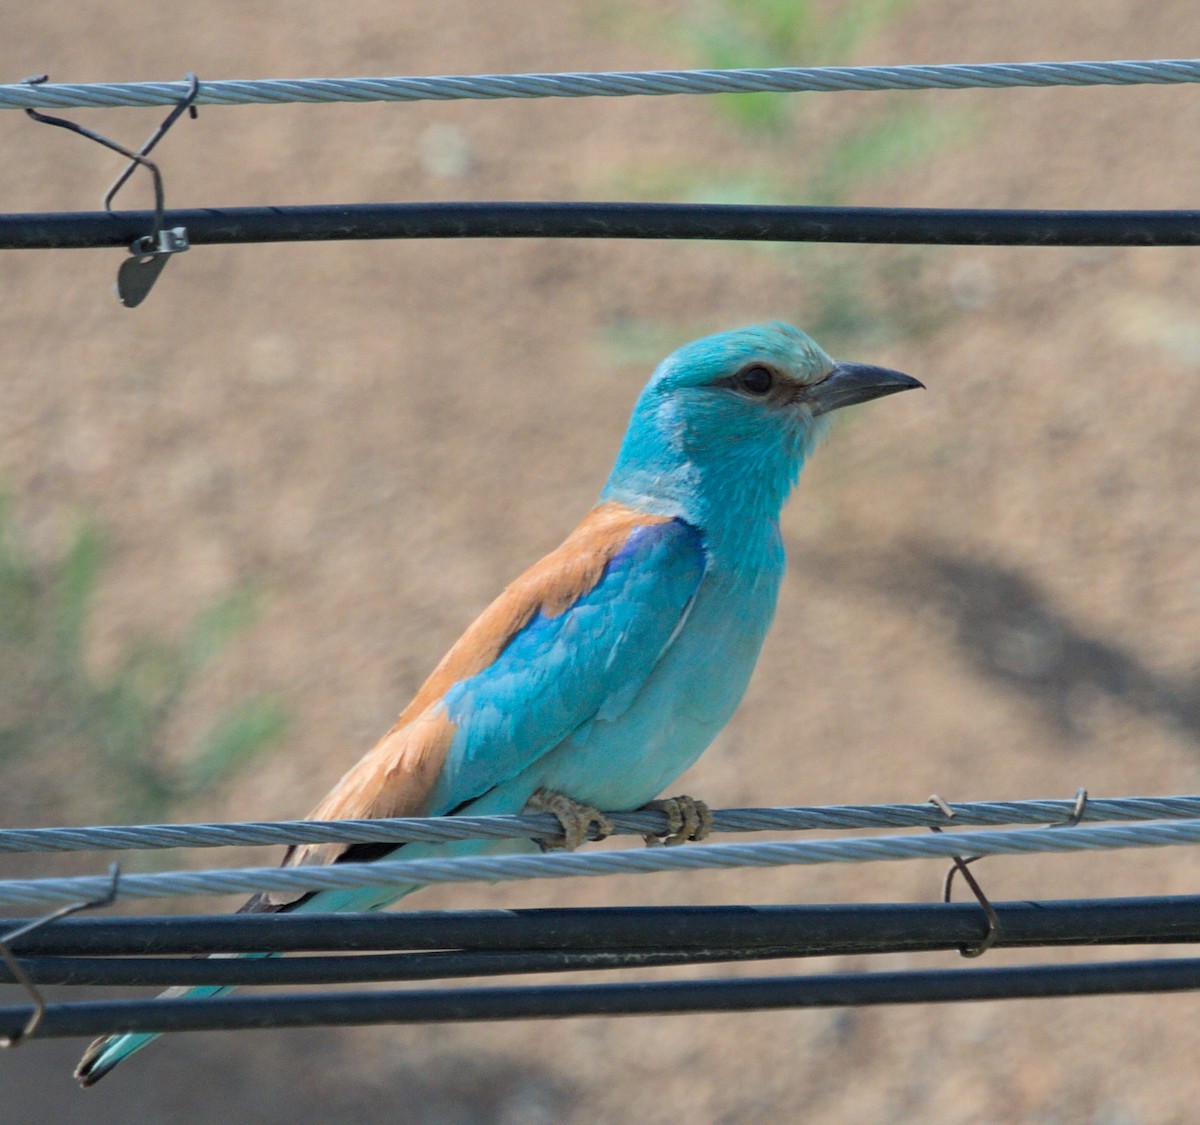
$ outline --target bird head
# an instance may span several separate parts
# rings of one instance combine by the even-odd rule
[[[659,365],[638,400],[604,496],[659,514],[679,515],[702,526],[710,526],[716,510],[746,521],[759,517],[776,518],[807,457],[826,429],[829,413],[847,406],[923,385],[917,379],[886,368],[833,361],[809,336],[788,324],[772,322],[705,337],[682,346]]]

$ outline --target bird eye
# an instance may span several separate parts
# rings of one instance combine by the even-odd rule
[[[754,365],[739,373],[737,380],[738,389],[755,396],[764,396],[770,393],[775,383],[774,373],[767,367],[760,365]]]

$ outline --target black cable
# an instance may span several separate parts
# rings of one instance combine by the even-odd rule
[[[793,956],[949,948],[979,940],[988,925],[979,904],[969,903],[589,908],[398,913],[100,917],[68,917],[12,943],[17,956],[89,956],[269,952],[404,950],[453,950],[483,952],[554,950],[565,951],[788,949]],[[1000,922],[999,944],[1013,946],[1179,942],[1200,942],[1200,895],[1137,898],[994,903]],[[22,918],[0,922],[0,936],[26,923]]]
[[[311,956],[276,958],[198,958],[56,957],[20,959],[21,968],[38,984],[69,985],[169,986],[176,985],[310,985],[448,979],[454,978],[643,968],[786,958],[797,956],[795,949],[729,948],[697,950],[539,951],[485,952],[439,951],[417,953]],[[9,967],[0,965],[0,984],[16,983]]]
[[[1200,245],[1200,212],[1192,210],[1150,211],[1089,211],[922,209],[630,203],[492,202],[445,202],[227,208],[166,211],[163,226],[185,228],[192,245],[294,241],[436,238],[580,238],[691,239],[961,245],[1091,246]],[[148,233],[154,222],[153,211],[130,212],[26,213],[0,215],[0,249],[35,249],[125,246]]]
[[[585,985],[401,991],[207,999],[85,1002],[47,1005],[37,1038],[87,1036],[124,1031],[151,1032],[358,1025],[739,1011],[1185,991],[1200,989],[1200,959],[1093,964],[836,974],[832,975]],[[0,1036],[17,1036],[28,1022],[29,1005],[0,1008]]]

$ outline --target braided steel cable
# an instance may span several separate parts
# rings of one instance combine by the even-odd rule
[[[275,891],[298,893],[351,888],[408,888],[439,883],[486,882],[702,870],[889,861],[974,855],[1014,855],[1171,846],[1200,843],[1200,819],[1179,822],[1072,828],[1069,832],[1049,828],[894,837],[865,837],[807,842],[733,844],[587,853],[461,857],[442,859],[389,860],[318,867],[264,868],[135,874],[121,878],[119,893],[125,899],[193,895],[217,895]],[[0,882],[0,905],[39,905],[95,899],[112,891],[109,877],[87,876]]]
[[[469,839],[543,838],[560,834],[558,820],[548,813],[516,816],[448,817],[318,821],[307,820],[120,826],[52,827],[0,829],[0,852],[43,852],[340,843],[446,842]],[[953,822],[931,803],[714,809],[713,831],[734,832],[907,828],[958,825],[997,827],[1008,825],[1048,825],[1072,819],[1077,809],[1075,800],[1048,799],[1004,802],[967,802],[953,805]],[[1200,796],[1168,796],[1089,799],[1080,812],[1080,822],[1200,819]],[[655,811],[609,812],[614,835],[662,834],[669,826],[665,813]]]
[[[759,92],[824,92],[1035,87],[1162,85],[1200,82],[1200,59],[1163,59],[881,66],[713,69],[618,72],[236,80],[201,81],[196,105],[219,105],[446,100],[477,100],[725,94]],[[0,109],[156,106],[176,104],[188,93],[187,82],[58,83],[0,85]]]

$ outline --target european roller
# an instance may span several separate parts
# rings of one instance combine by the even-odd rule
[[[553,811],[564,827],[558,845],[571,848],[608,826],[601,810],[632,810],[651,803],[669,814],[669,844],[704,837],[711,821],[704,803],[684,797],[654,802],[655,797],[694,762],[727,722],[744,693],[774,613],[785,564],[779,513],[834,410],[922,385],[915,379],[887,368],[833,361],[811,338],[785,323],[768,323],[701,338],[680,348],[658,366],[639,398],[600,501],[559,547],[522,574],[468,627],[378,744],[345,774],[309,817],[318,819],[509,814],[534,809]],[[494,851],[513,842],[467,841],[448,845],[304,845],[288,850],[285,866]],[[381,908],[417,887],[257,895],[241,909],[252,912],[369,910]],[[156,1036],[122,1033],[92,1043],[76,1072],[88,1086]],[[168,995],[212,996],[227,990],[211,986],[172,990]]]

